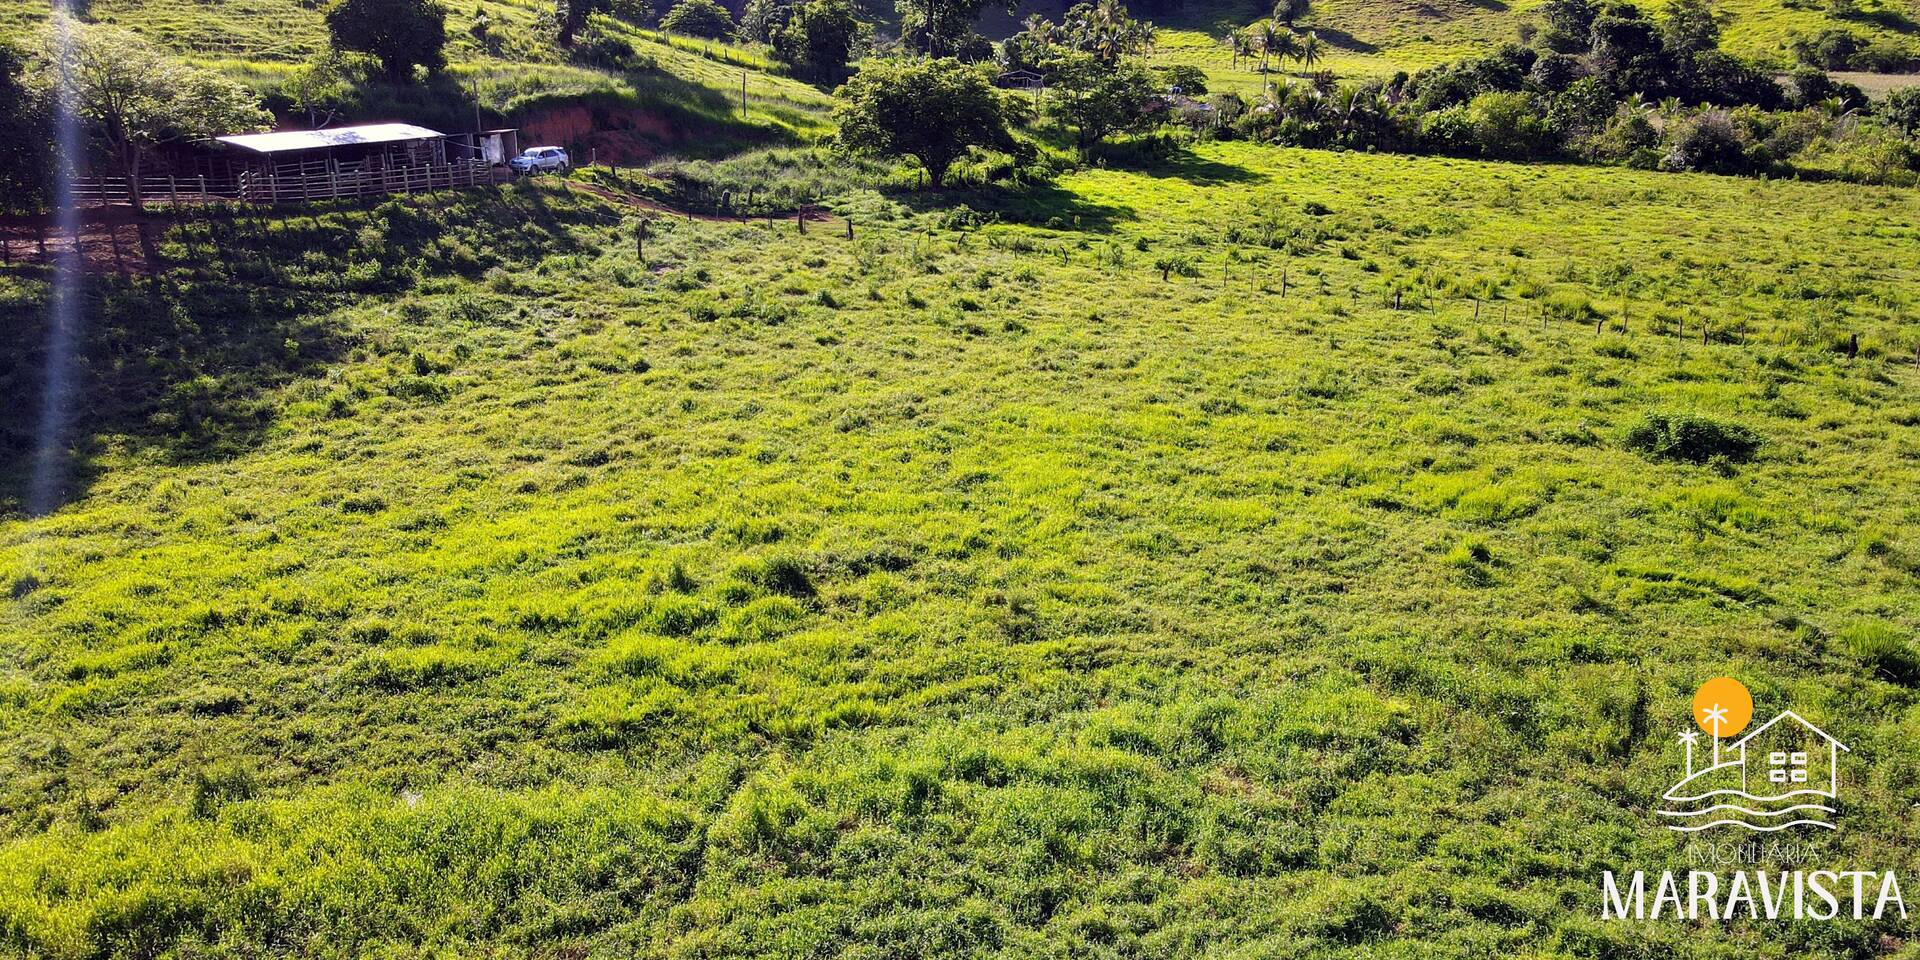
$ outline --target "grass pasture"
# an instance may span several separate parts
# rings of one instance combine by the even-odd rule
[[[1223,143],[1142,171],[1087,170],[1029,194],[966,194],[971,216],[851,195],[852,241],[834,225],[660,221],[641,264],[620,211],[549,183],[178,231],[166,293],[96,288],[85,360],[95,397],[77,488],[59,513],[0,525],[0,953],[18,956],[1204,956],[1868,957],[1913,936],[1912,923],[1629,925],[1598,922],[1598,870],[1686,868],[1681,842],[1652,823],[1696,683],[1730,672],[1772,710],[1791,704],[1854,747],[1835,858],[1864,865],[1909,863],[1920,558],[1916,195],[1872,188],[1284,150]],[[1700,417],[1758,448],[1635,446],[1655,414]],[[11,342],[40,343],[41,278],[13,269],[0,293]],[[38,357],[23,357],[0,380],[18,419]]]

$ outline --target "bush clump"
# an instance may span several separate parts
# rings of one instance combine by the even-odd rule
[[[1720,459],[1732,462],[1742,462],[1750,459],[1763,442],[1757,434],[1744,427],[1690,414],[1673,414],[1652,412],[1647,414],[1626,434],[1627,447],[1658,458],[1704,463]]]

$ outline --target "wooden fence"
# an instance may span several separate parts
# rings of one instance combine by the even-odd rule
[[[397,193],[409,193],[490,185],[496,182],[495,169],[481,160],[368,169],[342,169],[321,163],[287,164],[242,172],[236,177],[143,177],[139,180],[141,201],[150,206],[181,206],[223,202],[272,203],[333,199]],[[127,177],[91,177],[76,183],[76,200],[85,205],[130,205],[132,201]]]

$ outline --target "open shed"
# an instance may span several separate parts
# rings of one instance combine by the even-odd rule
[[[208,142],[216,161],[224,160],[229,169],[213,172],[236,176],[241,171],[264,172],[271,169],[283,175],[324,171],[354,172],[446,164],[448,160],[447,135],[424,127],[402,123],[378,123],[313,130],[219,136]],[[473,148],[457,143],[455,153],[466,154],[454,159],[468,159]]]

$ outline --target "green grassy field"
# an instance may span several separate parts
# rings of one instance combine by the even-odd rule
[[[659,222],[642,265],[618,210],[550,184],[183,230],[166,247],[180,262],[156,310],[144,288],[93,293],[84,465],[64,510],[0,523],[0,953],[16,956],[930,956],[1865,957],[1910,950],[1911,921],[1678,926],[1600,923],[1598,870],[1685,868],[1682,841],[1653,822],[1695,684],[1732,673],[1771,711],[1791,705],[1852,745],[1836,861],[1880,868],[1911,863],[1920,563],[1917,196],[1885,189],[1211,145],[1142,172],[1090,170],[1028,193],[951,195],[1002,220],[973,228],[866,194],[842,201],[856,237],[835,224]],[[1699,415],[1762,440],[1752,459],[1664,460],[1626,442],[1649,413]],[[13,342],[40,343],[41,279],[12,269],[0,294]],[[12,442],[26,437],[34,356],[5,369]]]

